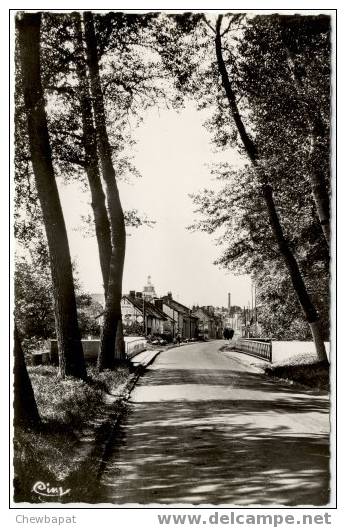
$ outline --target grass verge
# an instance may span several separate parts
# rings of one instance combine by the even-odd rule
[[[266,367],[264,371],[266,375],[275,378],[283,379],[287,381],[294,382],[314,389],[329,391],[330,387],[329,368],[329,363],[326,361],[315,363],[311,362],[311,358],[308,360],[301,356],[299,359],[293,360],[289,363],[284,365],[273,365]]]
[[[313,358],[309,355],[301,355],[294,358],[287,359],[285,363],[275,363],[270,365],[265,361],[250,355],[248,355],[237,350],[234,344],[226,344],[221,347],[219,351],[232,352],[238,354],[242,361],[260,370],[270,377],[283,380],[290,383],[297,383],[306,387],[313,388],[319,390],[330,391],[329,366],[328,361],[324,362],[314,362]]]
[[[110,426],[124,411],[126,407],[123,396],[130,378],[130,370],[126,367],[121,367],[114,371],[106,371],[99,373],[95,367],[88,367],[88,381],[77,380],[70,377],[62,380],[57,377],[57,367],[42,365],[28,368],[42,422],[40,430],[16,428],[14,436],[14,498],[16,502],[46,502],[47,499],[32,492],[33,485],[39,481],[63,488],[76,484],[76,474],[89,475],[89,481],[94,475],[90,474],[92,461],[88,461],[96,444],[100,445],[109,432]],[[94,471],[99,459],[92,469]]]

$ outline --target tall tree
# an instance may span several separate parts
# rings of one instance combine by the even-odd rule
[[[14,423],[16,426],[35,427],[39,427],[41,423],[41,419],[38,410],[31,382],[27,371],[25,359],[18,332],[16,325],[15,324],[14,333]]]
[[[107,291],[109,280],[109,273],[112,249],[110,223],[108,217],[99,169],[99,161],[98,157],[96,133],[93,116],[90,89],[87,74],[82,30],[81,15],[78,13],[74,13],[76,44],[75,62],[79,83],[79,94],[80,108],[82,120],[82,141],[85,153],[84,166],[86,171],[92,199],[91,205],[93,210],[96,235],[98,245],[100,262],[104,286],[105,296],[107,299]]]
[[[97,237],[103,282],[107,286],[111,253],[110,227],[99,171],[99,156],[96,148],[90,89],[80,25],[80,15],[76,13],[63,14],[47,13],[43,16],[41,31],[41,56],[42,80],[47,101],[50,140],[56,175],[63,178],[65,182],[75,180],[85,185],[85,172],[91,191],[91,204],[94,214],[83,217],[83,233]],[[128,49],[125,55],[117,48],[104,52],[111,40],[115,44],[120,39],[128,41],[130,36],[133,41],[130,45],[138,47],[134,38],[134,25],[137,32],[141,30],[140,17],[133,25],[127,18],[104,16],[104,27],[101,31],[103,53],[108,53],[106,60],[112,71],[101,78],[107,107],[106,112],[110,123],[108,132],[112,150],[113,160],[117,168],[117,178],[125,180],[130,176],[138,177],[139,173],[132,163],[129,148],[133,143],[129,131],[140,119],[138,111],[156,102],[157,89],[152,62],[139,71],[142,64],[141,47],[135,51]],[[31,186],[32,172],[27,161],[29,157],[25,148],[26,133],[22,124],[16,140],[21,146],[16,155],[16,230],[19,241],[35,249],[44,246],[40,231],[42,217],[36,194]],[[124,213],[126,227],[152,226],[152,222],[133,209]],[[17,122],[21,122],[23,102],[19,100]],[[122,343],[122,325],[118,325],[117,339]],[[117,63],[120,67],[115,71],[112,63]],[[134,68],[139,78],[133,79]],[[136,93],[131,89],[134,82],[136,87]]]
[[[41,13],[19,13],[16,19],[22,83],[27,120],[27,125],[31,160],[48,243],[53,286],[56,326],[59,356],[59,373],[61,377],[70,375],[84,379],[86,375],[86,370],[77,319],[76,304],[69,247],[64,219],[61,206],[53,167],[43,92],[41,80],[40,44]]]
[[[260,156],[256,144],[246,129],[242,118],[239,112],[235,94],[230,79],[223,56],[221,27],[223,16],[219,15],[217,19],[215,30],[215,49],[218,67],[222,82],[223,87],[230,107],[231,114],[248,157],[257,172],[262,194],[266,204],[270,223],[273,233],[277,242],[280,253],[285,262],[291,278],[292,284],[300,303],[306,319],[309,324],[313,338],[315,343],[316,353],[319,360],[326,360],[327,358],[318,313],[307,290],[305,282],[296,258],[290,246],[289,240],[283,229],[275,204],[273,194],[273,189],[266,176],[265,170],[260,165]]]
[[[88,65],[98,146],[103,178],[105,183],[107,200],[111,229],[111,237],[112,249],[109,272],[109,279],[98,363],[100,369],[114,368],[115,362],[125,360],[125,349],[122,334],[121,302],[123,269],[125,256],[126,238],[124,216],[116,180],[116,176],[112,160],[112,152],[108,136],[102,88],[100,78],[98,53],[93,14],[86,11],[83,15]],[[116,343],[117,333],[118,338]]]
[[[41,33],[44,79],[44,88],[49,104],[48,118],[51,143],[56,173],[66,181],[75,180],[84,184],[86,173],[91,194],[92,219],[89,215],[83,217],[87,225],[86,233],[96,235],[105,293],[108,284],[109,264],[111,253],[110,225],[100,176],[98,155],[89,81],[86,69],[86,61],[80,13],[71,13],[65,14],[47,13],[44,17]],[[115,94],[110,105],[118,109],[111,117],[111,124],[109,130],[113,159],[117,169],[117,178],[126,180],[130,176],[138,177],[139,173],[131,162],[131,158],[128,148],[133,142],[128,131],[128,114],[135,114],[133,99],[124,94],[123,88],[132,82],[131,71],[131,60],[126,61],[126,70],[121,63],[117,76],[112,71],[103,82],[108,88],[108,98]],[[136,210],[124,211],[126,228],[152,224],[147,218],[140,216]],[[107,25],[104,30],[108,37],[103,36],[104,45],[113,35],[106,31]],[[107,63],[110,67],[114,58],[114,52],[107,59]],[[26,184],[25,176],[20,182]],[[116,83],[121,82],[120,88]]]

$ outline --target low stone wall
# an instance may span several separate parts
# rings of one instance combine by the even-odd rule
[[[124,337],[125,345],[125,350],[128,357],[132,357],[146,349],[147,342],[145,338],[135,337]],[[92,340],[81,340],[85,359],[87,361],[90,363],[96,363],[98,355],[100,343],[100,339],[94,339]],[[58,365],[58,355],[57,340],[50,340],[50,346],[49,355],[51,364]]]
[[[94,364],[97,360],[98,354],[100,341],[98,338],[93,340],[81,340],[84,354],[85,360]],[[49,349],[50,357],[50,362],[54,365],[58,365],[58,353],[57,340],[50,340],[50,351]]]
[[[309,356],[313,357],[316,355],[315,348],[313,341],[272,341],[272,363],[285,363],[288,359],[292,359],[304,356],[304,357]],[[325,342],[326,351],[329,358],[330,348],[330,342]]]
[[[125,350],[126,354],[129,358],[133,357],[143,351],[146,350],[147,346],[147,341],[145,338],[139,337],[126,337],[124,338],[125,342]]]

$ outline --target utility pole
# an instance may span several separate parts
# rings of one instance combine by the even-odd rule
[[[143,323],[144,335],[146,338],[147,332],[146,328],[146,324],[145,307],[145,300],[143,296]]]
[[[246,337],[247,331],[247,325],[246,310],[244,305],[244,311],[243,309],[244,317],[244,335],[245,333],[244,337]]]
[[[248,316],[249,324],[248,330],[247,335],[248,333],[247,337],[249,338],[250,337],[251,323],[251,314],[250,305],[250,301],[248,301],[248,312],[249,318]]]
[[[251,283],[251,305],[252,315],[253,313],[254,304],[253,300],[254,290],[254,285],[252,280]]]

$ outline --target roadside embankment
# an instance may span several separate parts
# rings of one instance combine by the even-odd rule
[[[328,361],[320,362],[312,362],[310,356],[307,358],[301,357],[284,364],[275,364],[267,366],[263,372],[270,377],[282,379],[302,385],[320,390],[329,391],[329,365]]]
[[[59,379],[57,367],[49,365],[42,365],[28,368],[43,426],[38,430],[16,428],[14,438],[14,501],[19,502],[41,503],[46,502],[71,502],[80,501],[82,497],[86,500],[89,492],[96,482],[102,461],[109,439],[114,435],[117,424],[127,411],[127,402],[133,388],[139,377],[161,351],[157,350],[136,355],[135,362],[112,371],[97,372],[96,367],[88,366],[88,381],[83,381],[68,377],[63,380]],[[46,497],[36,492],[34,488],[39,481],[51,488],[61,488],[69,492],[60,497]]]
[[[329,362],[317,362],[309,349],[306,355],[303,348],[300,355],[293,357],[289,357],[285,360],[283,353],[279,359],[271,363],[256,357],[243,353],[237,349],[236,342],[223,345],[219,350],[224,354],[243,363],[272,378],[282,380],[290,383],[294,383],[319,390],[329,391]]]

